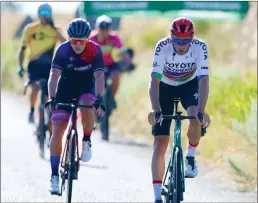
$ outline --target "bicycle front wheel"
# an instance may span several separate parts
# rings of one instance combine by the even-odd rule
[[[70,141],[69,158],[69,169],[68,174],[67,189],[68,187],[67,194],[67,202],[70,203],[71,203],[72,197],[72,190],[74,175],[76,172],[75,152],[76,150],[76,136],[77,136],[76,132],[73,132]]]
[[[44,108],[41,104],[40,108],[39,112],[40,112],[39,130],[39,143],[40,155],[43,159],[44,157],[45,145],[46,129],[45,121],[44,112]]]
[[[179,148],[177,147],[176,146],[174,155],[171,165],[172,163],[172,166],[170,172],[170,180],[168,188],[168,192],[166,196],[166,203],[180,203],[180,201],[183,201],[183,190],[182,186],[183,186],[182,182],[183,174],[181,165],[183,160],[182,159],[181,152]]]
[[[108,87],[106,91],[106,93],[104,97],[103,96],[104,105],[106,109],[106,112],[100,124],[100,128],[102,135],[102,139],[108,141],[109,139],[109,117],[111,113],[111,111],[110,106],[111,108],[110,101],[112,96],[111,93],[111,89]]]

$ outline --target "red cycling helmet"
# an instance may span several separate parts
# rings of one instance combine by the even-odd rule
[[[193,22],[189,19],[185,17],[179,17],[181,18],[176,18],[172,23],[170,28],[171,34],[176,36],[179,37],[188,37],[192,35],[192,39],[194,36],[194,32],[195,30]]]

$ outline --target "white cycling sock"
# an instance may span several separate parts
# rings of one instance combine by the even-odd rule
[[[162,181],[153,181],[153,188],[154,192],[155,200],[162,200],[161,195],[161,191]]]
[[[193,145],[189,143],[187,155],[185,156],[190,157],[195,157],[195,155],[198,144],[197,145]]]

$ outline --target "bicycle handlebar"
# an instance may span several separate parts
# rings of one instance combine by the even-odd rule
[[[167,119],[183,120],[186,119],[196,119],[196,117],[194,116],[189,116],[173,115],[162,115],[162,118]],[[201,127],[203,128],[202,129],[201,135],[204,136],[206,132],[206,128]],[[202,121],[203,117],[202,119],[202,114],[198,113],[198,116],[201,121]]]
[[[195,116],[183,116],[179,115],[181,116],[175,115],[171,116],[173,115],[162,115],[162,118],[167,119],[176,119],[174,120],[178,119],[182,120],[187,119],[195,119]]]
[[[68,103],[58,103],[57,105],[58,107],[62,107],[77,108],[81,108],[79,107],[84,108],[91,108],[94,106],[92,105],[84,105],[80,104]]]

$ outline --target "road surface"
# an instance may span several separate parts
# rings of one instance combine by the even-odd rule
[[[113,136],[109,144],[101,141],[99,133],[94,130],[93,137],[93,155],[92,160],[88,163],[82,163],[79,173],[79,179],[74,182],[73,197],[73,202],[154,202],[150,165],[152,152],[151,145],[139,144]],[[1,97],[1,182],[1,202],[65,202],[65,193],[62,197],[52,196],[48,192],[50,176],[50,171],[49,156],[44,160],[39,158],[38,148],[35,137],[33,134],[34,127],[27,123],[28,99],[21,96],[5,92],[2,92]],[[257,194],[253,192],[246,193],[234,191],[222,185],[221,181],[214,170],[205,166],[199,166],[199,177],[192,179],[186,179],[186,185],[185,202],[257,202]]]

